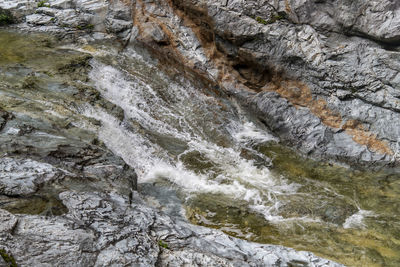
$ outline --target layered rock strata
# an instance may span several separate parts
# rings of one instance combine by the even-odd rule
[[[158,210],[147,205],[136,191],[137,177],[134,170],[121,159],[113,154],[95,135],[100,122],[82,115],[82,107],[88,105],[102,110],[122,122],[125,113],[120,108],[101,97],[99,93],[91,87],[87,76],[92,55],[62,46],[63,42],[45,35],[25,36],[21,38],[11,32],[0,32],[1,55],[0,61],[0,266],[6,266],[15,263],[19,266],[178,266],[186,264],[202,266],[206,265],[247,266],[297,265],[304,266],[342,266],[331,261],[320,258],[309,252],[301,252],[279,246],[257,244],[230,237],[219,231],[191,225],[182,219],[171,218]],[[69,41],[75,37],[82,41],[89,41],[100,33],[77,29],[49,28],[40,26],[37,30],[48,30]],[[23,28],[34,30],[33,26],[19,25]]]
[[[305,154],[358,165],[379,166],[398,163],[400,128],[396,119],[400,109],[399,94],[399,67],[397,63],[399,56],[400,13],[398,4],[389,0],[377,2],[319,1],[182,1],[178,0],[164,1],[80,1],[66,0],[50,1],[38,8],[33,1],[2,1],[0,6],[12,12],[16,18],[31,29],[56,32],[85,41],[95,39],[116,38],[124,44],[140,42],[152,48],[157,52],[185,66],[213,82],[224,91],[237,98],[250,109],[286,143],[294,146]]]

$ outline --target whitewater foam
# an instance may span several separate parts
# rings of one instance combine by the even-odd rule
[[[367,217],[374,216],[374,214],[372,211],[364,210],[360,209],[358,212],[348,217],[343,224],[343,228],[345,229],[354,228],[365,228],[366,226],[364,222],[364,219]]]
[[[279,221],[285,220],[278,213],[282,200],[278,200],[280,195],[296,194],[301,185],[289,182],[283,178],[274,176],[266,166],[256,166],[254,160],[244,158],[241,154],[243,148],[250,149],[253,144],[277,140],[272,135],[256,126],[253,122],[249,121],[241,110],[237,110],[233,107],[224,113],[219,110],[219,101],[190,86],[190,82],[180,79],[177,83],[158,73],[152,73],[151,81],[139,71],[152,72],[151,66],[142,62],[142,58],[135,58],[137,66],[128,71],[93,60],[90,77],[101,94],[108,100],[124,109],[126,121],[121,122],[100,108],[85,107],[85,115],[101,121],[101,125],[98,130],[100,139],[115,153],[120,156],[138,172],[139,183],[152,182],[160,179],[167,180],[188,195],[201,193],[220,194],[246,202],[251,210],[263,214],[268,220]],[[185,144],[184,151],[175,156],[146,134],[128,127],[128,121],[134,121],[148,133],[163,137],[167,136]],[[188,168],[182,158],[193,152],[198,153],[207,161],[212,163],[215,168],[201,172]],[[229,145],[220,145],[214,133],[224,135]]]

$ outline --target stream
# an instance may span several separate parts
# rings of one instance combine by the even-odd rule
[[[141,47],[129,47],[121,51],[106,43],[76,46],[57,44],[57,40],[42,35],[32,36],[0,31],[0,108],[14,112],[46,112],[46,116],[65,117],[77,130],[73,132],[85,138],[86,132],[95,133],[106,146],[136,170],[138,177],[138,190],[145,196],[148,203],[173,216],[203,226],[219,229],[232,236],[261,243],[276,244],[313,252],[320,256],[351,266],[400,266],[400,174],[392,170],[365,171],[304,158],[289,147],[283,146],[271,132],[250,113],[242,108],[231,98],[205,82],[172,66],[160,68],[160,63]],[[119,116],[102,106],[72,98],[78,87],[93,89],[102,97],[123,110],[124,116]],[[57,64],[72,57],[80,59],[90,57],[86,72],[79,75],[61,72]],[[41,89],[30,90],[28,77],[33,77]],[[57,205],[56,196],[49,196],[50,205]],[[27,210],[21,208],[10,211],[17,213]],[[23,205],[30,204],[23,198]]]

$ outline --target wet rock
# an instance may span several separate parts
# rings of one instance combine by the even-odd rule
[[[27,196],[25,197],[21,196],[11,197],[3,195],[0,195],[0,208],[8,211],[14,214],[25,214],[49,216],[56,216],[61,215],[66,213],[67,211],[65,207],[60,200],[50,194],[46,195],[41,193],[37,193],[33,196]],[[46,191],[42,189],[41,191]]]
[[[50,23],[51,23],[53,18],[50,16],[49,16],[42,14],[33,14],[26,17],[26,22],[30,24],[39,25],[46,25]]]
[[[0,26],[8,25],[13,23],[14,21],[14,19],[12,15],[8,10],[3,10],[5,9],[0,8]]]
[[[0,193],[13,196],[18,195],[28,195],[36,192],[41,185],[62,177],[64,175],[62,171],[56,169],[52,166],[48,164],[42,163],[27,159],[16,159],[4,157],[0,159]]]
[[[137,2],[136,17],[143,26],[150,17],[173,34],[176,45],[165,53],[176,54],[176,58],[202,75],[220,83],[222,89],[253,107],[253,112],[285,141],[298,147],[304,153],[357,165],[370,163],[374,166],[397,163],[399,133],[396,126],[386,119],[397,115],[400,110],[398,95],[400,68],[395,62],[399,60],[398,41],[400,17],[399,6],[390,1],[368,3],[341,1],[222,1],[210,1],[200,2],[175,0],[172,8],[159,1],[149,4]],[[309,93],[302,92],[296,96],[293,88],[288,92],[280,87],[291,87],[286,84],[288,80],[303,83],[309,88]],[[256,91],[275,91],[279,93],[269,102],[264,94],[245,94],[249,89]],[[338,114],[335,122],[326,116],[330,114]],[[385,114],[385,119],[376,120],[378,114]],[[228,57],[219,57],[214,48]],[[345,126],[355,122],[360,126],[351,127]],[[282,117],[278,110],[287,114]],[[280,119],[272,119],[276,114]],[[352,103],[357,102],[357,109]],[[138,12],[145,9],[147,13]],[[143,37],[142,42],[149,41]],[[275,100],[280,104],[272,104]]]
[[[7,120],[12,119],[13,115],[4,110],[0,107],[0,131],[1,131],[7,122]]]
[[[49,218],[39,216],[17,215],[18,223],[13,232],[6,237],[1,234],[0,239],[5,242],[3,247],[12,252],[18,264],[22,266],[45,264],[52,265],[62,263],[66,265],[83,266],[130,265],[138,265],[153,266],[157,264],[177,266],[184,264],[221,264],[229,266],[267,266],[276,264],[282,266],[298,263],[311,264],[315,266],[342,266],[333,262],[321,259],[308,252],[298,252],[294,250],[278,246],[262,245],[230,237],[218,231],[192,225],[179,221],[175,221],[169,217],[161,214],[146,206],[139,195],[135,194],[131,205],[127,198],[117,194],[87,193],[70,192],[61,193],[60,197],[69,210],[68,214],[64,216]],[[5,216],[0,216],[3,225],[12,215],[0,210]]]
[[[86,1],[70,0],[51,0],[39,7],[38,1],[25,1],[0,0],[0,8],[15,17],[18,22],[22,22],[26,21],[28,25],[20,25],[23,29],[28,30],[50,32],[57,34],[62,38],[71,38],[70,32],[83,32],[81,35],[92,32],[111,33],[117,34],[113,38],[128,38],[132,24],[132,19],[129,6],[125,1],[113,1],[112,4],[100,0],[96,1],[84,0]]]
[[[60,9],[71,9],[73,6],[73,0],[50,0],[49,3],[50,7]]]
[[[362,147],[346,134],[342,132],[335,131],[322,123],[320,119],[312,114],[306,108],[296,108],[285,99],[279,96],[279,94],[272,92],[266,92],[251,96],[238,94],[237,97],[242,100],[244,104],[257,113],[260,120],[273,130],[283,141],[297,146],[303,153],[319,157],[328,156],[339,161],[350,162],[356,164],[363,164],[364,159],[370,162],[390,161],[390,157],[385,158],[380,154],[371,152],[366,147]]]
[[[369,39],[377,39],[396,46],[397,32],[387,33],[394,29],[380,24],[380,29],[369,30],[362,26],[355,26],[344,21],[346,31],[336,30],[333,20],[326,19],[320,26],[302,24],[300,14],[291,2],[275,1],[174,1],[172,7],[166,1],[111,1],[50,1],[50,7],[38,8],[35,1],[0,0],[0,8],[6,9],[19,20],[29,22],[18,26],[24,29],[57,33],[63,36],[75,34],[85,40],[105,39],[110,32],[114,38],[170,46],[168,51],[197,73],[211,80],[257,114],[260,119],[286,142],[296,146],[305,153],[353,162],[388,162],[393,159],[390,153],[376,153],[366,144],[356,143],[357,139],[345,131],[358,124],[350,123],[346,128],[327,125],[324,121],[325,112],[314,112],[316,95],[326,101],[326,107],[340,113],[355,104],[343,100],[358,99],[365,112],[340,115],[345,120],[360,120],[373,135],[382,126],[389,130],[379,132],[378,139],[387,138],[389,149],[394,149],[399,133],[385,120],[375,123],[373,117],[380,114],[394,117],[400,109],[396,89],[399,83],[398,53],[395,47],[390,50]],[[79,99],[79,90],[63,88],[63,94],[47,91],[36,84],[30,88],[11,87],[14,93],[0,100],[1,104],[12,110],[16,118],[1,121],[0,147],[5,166],[0,173],[3,191],[8,194],[33,194],[44,184],[48,183],[52,194],[59,194],[69,213],[60,216],[12,215],[0,210],[0,225],[4,225],[5,233],[0,232],[1,248],[11,251],[21,266],[49,265],[86,266],[131,265],[231,264],[235,266],[258,266],[285,265],[341,266],[333,262],[319,258],[308,252],[301,252],[278,246],[256,244],[227,236],[219,231],[191,225],[164,215],[147,206],[133,190],[136,186],[136,176],[133,170],[101,144],[97,143],[95,133],[80,128],[78,122],[92,126],[97,125],[80,114],[82,102],[88,99]],[[301,80],[309,85],[312,95],[307,101],[298,100],[302,92],[272,92],[248,93],[249,88],[256,91],[273,90],[267,86],[281,79]],[[75,75],[88,66],[74,63],[66,69],[59,69],[54,73],[76,78],[83,83],[85,74]],[[93,104],[102,105],[98,95],[89,94]],[[326,216],[332,220],[338,216],[326,209]],[[33,173],[31,166],[34,162],[42,172]],[[223,62],[220,51],[229,55],[229,61]],[[366,39],[357,36],[347,37],[348,33],[371,37]],[[214,49],[214,38],[218,39],[218,51]],[[103,107],[112,110],[114,105],[105,103]],[[61,179],[53,173],[63,174],[70,172]],[[396,29],[397,13],[392,24]],[[250,68],[252,64],[264,68]],[[10,180],[10,173],[18,178]],[[135,23],[135,31],[129,28]],[[243,84],[231,82],[238,80]]]

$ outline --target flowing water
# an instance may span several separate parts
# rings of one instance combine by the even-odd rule
[[[143,49],[130,47],[119,53],[103,45],[93,45],[93,47],[64,47],[64,49],[92,54],[91,69],[86,85],[97,89],[103,97],[123,109],[125,115],[123,119],[115,117],[102,107],[86,103],[77,106],[77,111],[86,117],[80,122],[81,126],[98,133],[100,139],[115,153],[120,156],[138,172],[141,191],[157,206],[164,208],[173,200],[180,208],[175,216],[184,216],[193,223],[219,229],[234,236],[262,243],[280,244],[298,249],[312,251],[319,255],[352,266],[400,266],[400,175],[389,171],[365,172],[302,158],[289,148],[279,144],[277,139],[265,127],[239,106],[236,102],[208,84],[171,66],[165,71],[159,67],[160,62],[150,57]],[[0,54],[8,48],[3,43],[0,47]],[[19,58],[15,55],[7,60],[18,62]],[[102,123],[91,123],[88,117]]]

